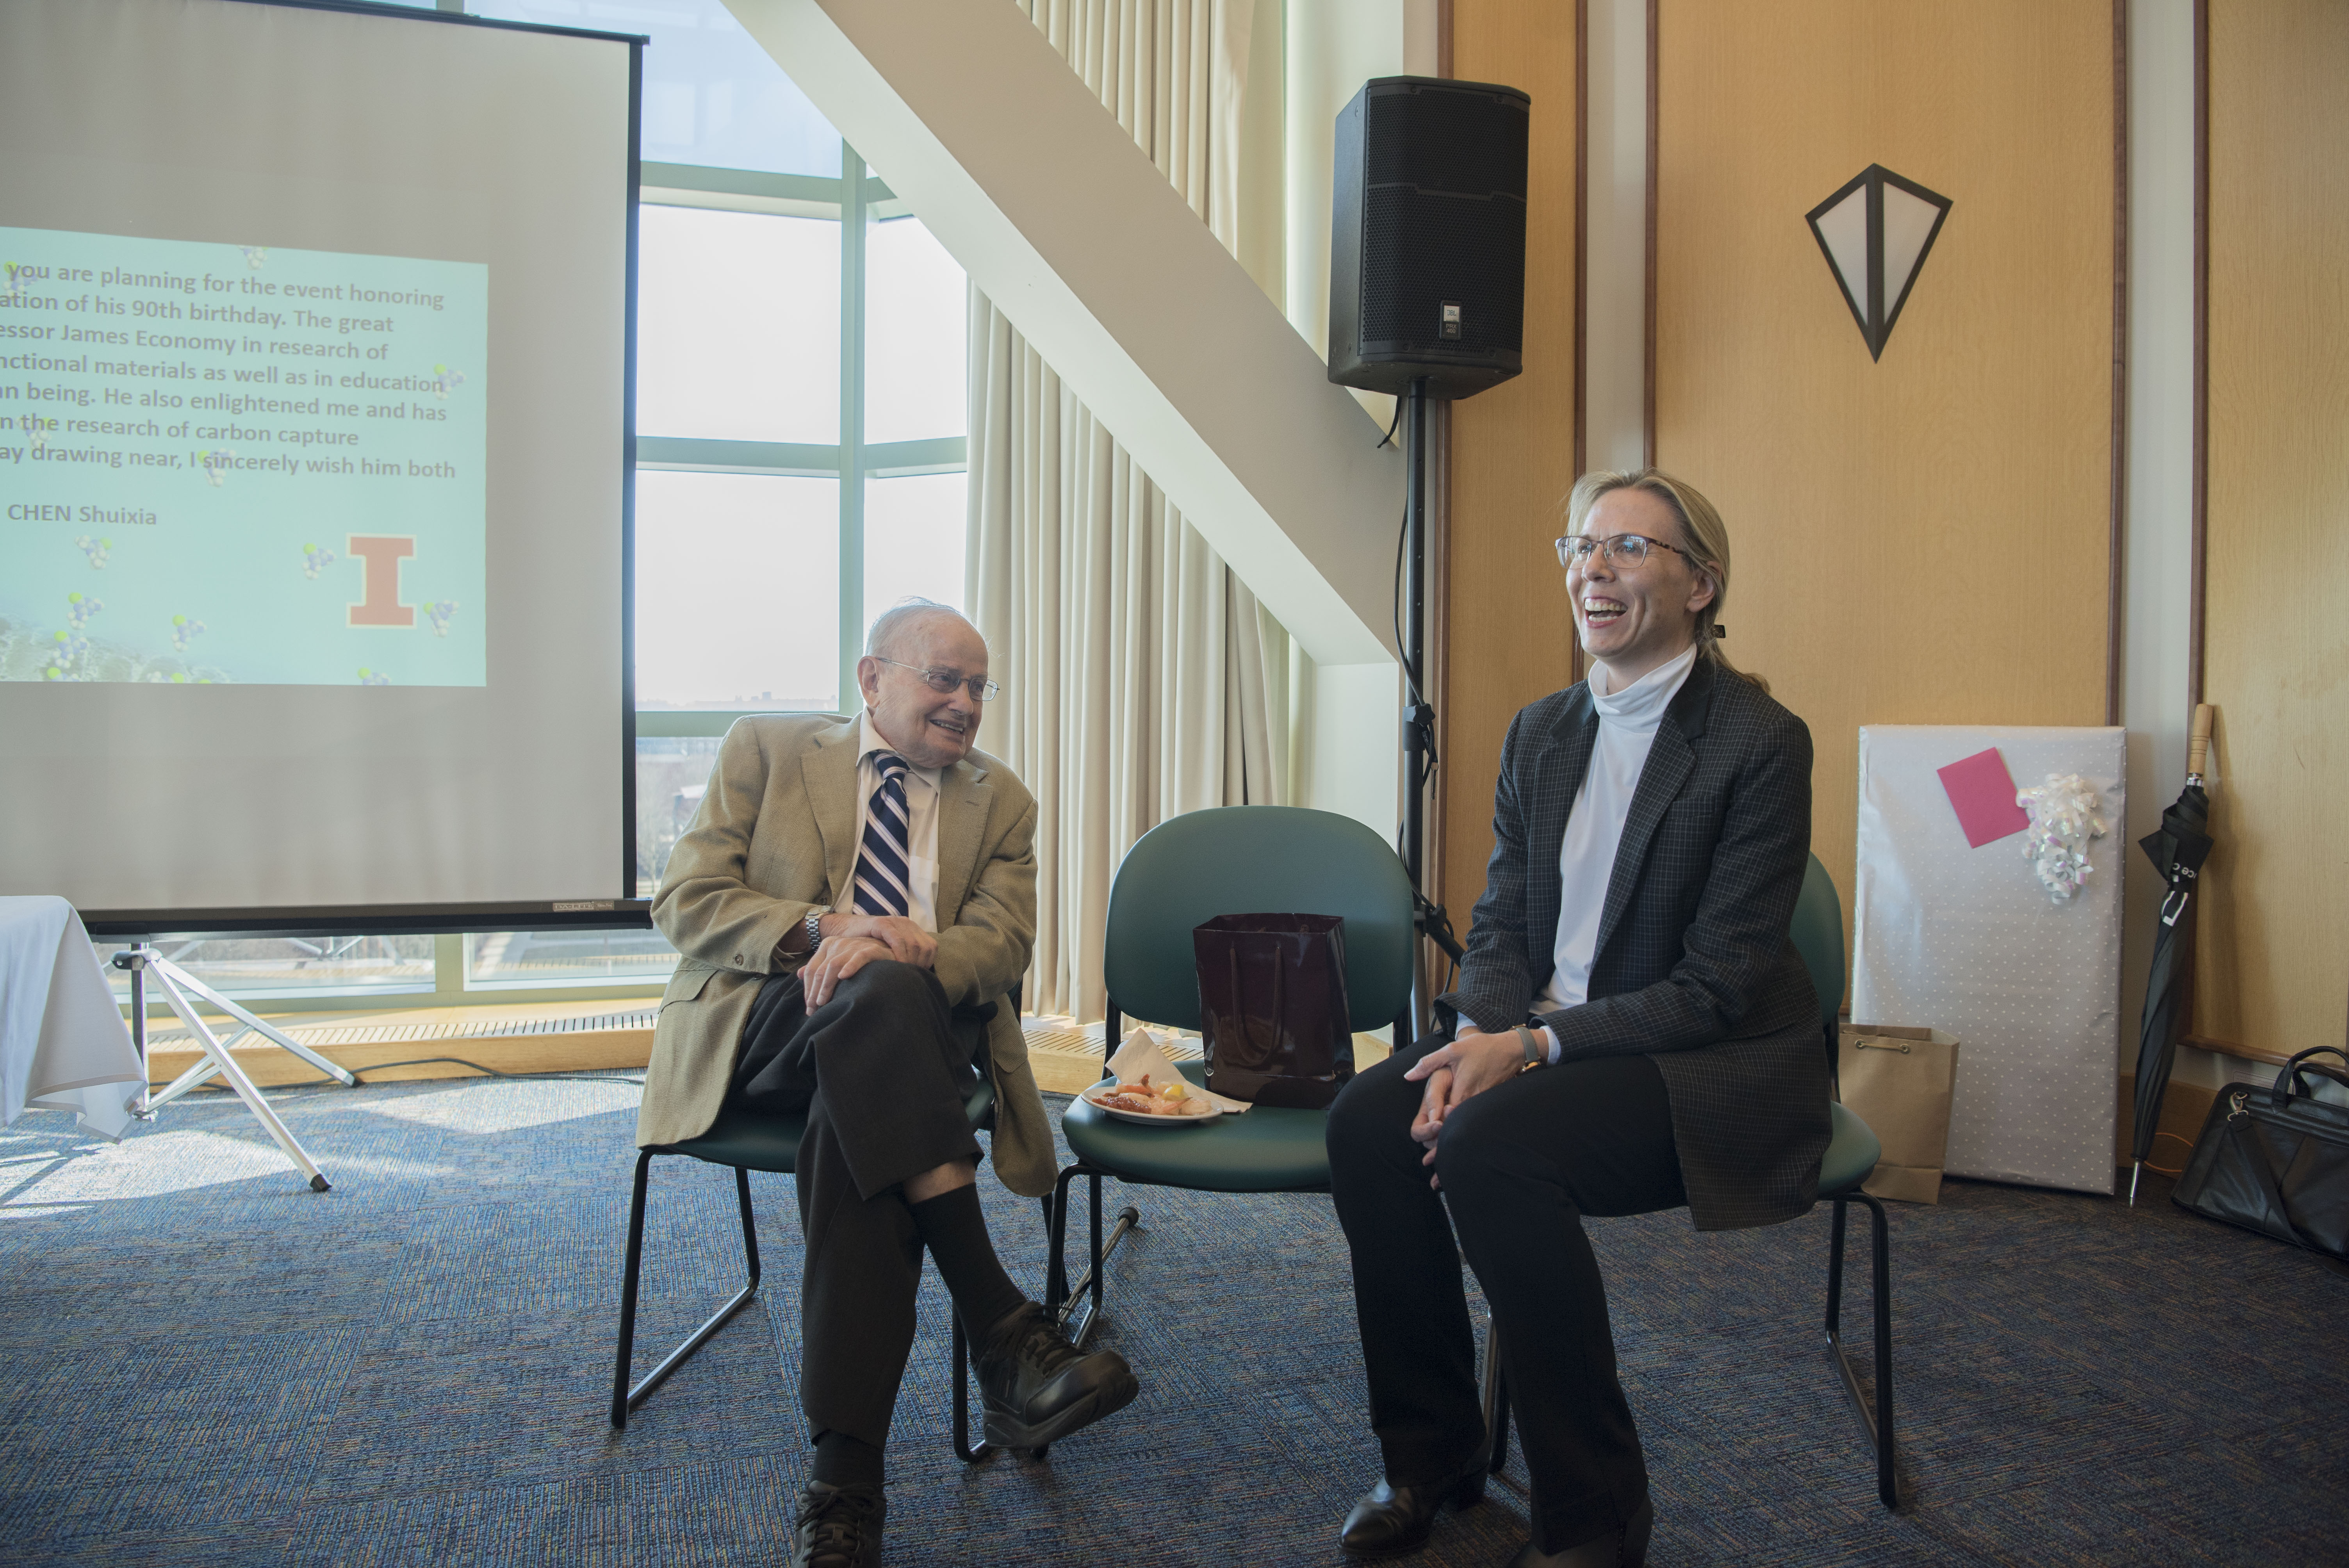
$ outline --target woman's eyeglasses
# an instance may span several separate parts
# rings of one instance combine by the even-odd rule
[[[1636,570],[1645,563],[1651,550],[1665,550],[1686,556],[1688,552],[1676,546],[1634,533],[1624,533],[1607,538],[1589,536],[1564,536],[1553,542],[1562,567],[1586,563],[1594,553],[1600,554],[1608,564],[1625,570]]]
[[[878,663],[911,670],[922,676],[932,690],[942,695],[951,693],[958,686],[967,688],[974,699],[981,702],[991,701],[1000,693],[999,684],[982,676],[964,677],[959,671],[945,667],[925,668],[874,655]]]

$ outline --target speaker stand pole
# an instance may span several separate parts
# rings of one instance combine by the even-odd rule
[[[1413,942],[1412,1016],[1415,1037],[1423,1037],[1430,1031],[1432,998],[1425,947],[1418,938],[1423,926],[1418,915],[1427,901],[1423,885],[1424,789],[1428,741],[1433,730],[1433,709],[1423,688],[1424,661],[1423,637],[1426,526],[1426,444],[1428,434],[1426,377],[1413,377],[1404,395],[1404,440],[1406,501],[1404,525],[1405,583],[1400,651],[1404,665],[1406,703],[1402,718],[1405,784],[1402,859],[1414,894],[1414,937]],[[1411,1042],[1397,1041],[1398,1051]]]

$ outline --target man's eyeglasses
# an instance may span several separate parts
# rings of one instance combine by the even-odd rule
[[[932,690],[942,695],[951,693],[958,686],[967,688],[973,698],[980,702],[991,701],[1000,693],[999,684],[982,676],[966,677],[958,671],[945,667],[925,668],[874,655],[876,662],[911,670],[922,676]]]
[[[1651,550],[1665,550],[1686,556],[1688,552],[1676,546],[1634,533],[1624,533],[1603,539],[1591,536],[1564,536],[1553,542],[1561,565],[1570,567],[1578,563],[1586,564],[1594,553],[1600,554],[1609,564],[1626,570],[1636,570],[1646,562]]]

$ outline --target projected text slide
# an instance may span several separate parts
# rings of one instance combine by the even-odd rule
[[[481,686],[486,683],[485,511],[487,266],[474,263],[0,227],[0,681]]]

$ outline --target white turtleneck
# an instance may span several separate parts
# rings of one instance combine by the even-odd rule
[[[1594,663],[1587,684],[1599,716],[1599,731],[1586,775],[1568,815],[1558,861],[1562,895],[1554,944],[1554,970],[1533,1006],[1537,1013],[1555,1012],[1586,1003],[1603,905],[1628,813],[1655,735],[1670,704],[1692,669],[1697,651],[1692,647],[1616,693],[1604,689],[1609,676],[1606,665]],[[1559,1049],[1553,1034],[1549,1042],[1549,1057],[1556,1062]]]

